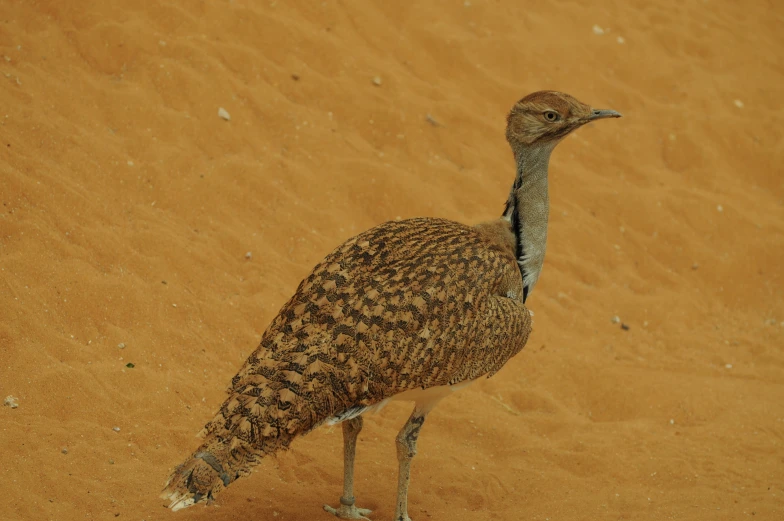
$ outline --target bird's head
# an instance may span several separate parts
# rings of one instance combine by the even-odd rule
[[[540,145],[552,147],[571,132],[585,124],[599,119],[622,117],[617,111],[602,109],[595,109],[581,102],[567,94],[555,91],[540,91],[527,95],[515,104],[508,115],[506,135],[507,139],[514,150]]]

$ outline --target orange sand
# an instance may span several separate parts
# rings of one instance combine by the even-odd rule
[[[342,477],[341,430],[321,428],[225,491],[214,506],[169,513],[157,496],[170,469],[196,446],[195,434],[222,402],[224,389],[277,310],[315,263],[343,239],[386,220],[427,214],[473,223],[499,215],[513,177],[513,163],[502,133],[506,111],[520,96],[542,88],[562,89],[595,106],[618,109],[626,118],[586,127],[560,145],[551,162],[551,227],[545,271],[529,303],[537,316],[529,345],[501,373],[446,400],[427,420],[414,466],[409,509],[413,520],[693,520],[784,519],[784,108],[784,11],[780,2],[682,1],[439,1],[412,8],[397,2],[180,1],[34,2],[6,0],[0,11],[0,397],[18,396],[19,408],[0,407],[0,520],[329,520],[320,505],[338,502]],[[396,477],[394,436],[408,414],[408,405],[396,404],[366,422],[358,452],[357,497],[375,521],[391,520]],[[217,117],[220,106],[232,114],[229,122]],[[631,329],[610,322],[615,314]]]

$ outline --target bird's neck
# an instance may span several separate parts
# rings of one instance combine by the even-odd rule
[[[549,210],[548,181],[548,168],[550,156],[555,145],[545,145],[522,147],[514,151],[517,165],[517,174],[507,202],[503,217],[509,221],[516,240],[515,253],[523,279],[523,299],[525,300],[531,292],[539,277],[543,264],[546,246]]]

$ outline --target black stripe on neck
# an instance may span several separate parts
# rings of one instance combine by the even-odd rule
[[[517,194],[517,190],[514,190],[510,197],[511,203],[511,218],[512,230],[514,234],[516,250],[515,253],[517,261],[524,259],[524,247],[521,239],[522,235],[522,225],[523,225],[518,208],[519,203]],[[525,281],[526,274],[524,268],[520,262],[517,262],[523,281]],[[523,290],[523,303],[526,299],[528,294],[528,287],[524,285]],[[510,210],[508,201],[505,214]]]

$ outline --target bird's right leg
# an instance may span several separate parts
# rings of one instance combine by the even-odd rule
[[[363,418],[360,416],[346,420],[342,423],[344,446],[344,480],[343,495],[340,499],[340,505],[337,509],[324,504],[324,510],[340,518],[347,519],[369,519],[365,516],[372,511],[356,507],[353,489],[354,461],[355,457],[357,437],[363,426]]]
[[[411,521],[407,512],[407,496],[410,479],[410,471],[411,461],[416,453],[416,445],[419,433],[429,409],[422,410],[418,406],[413,412],[404,426],[396,437],[397,453],[399,464],[399,472],[398,487],[395,516],[393,521]]]

